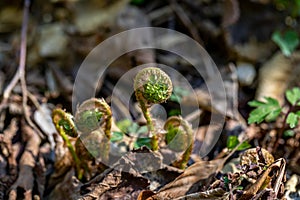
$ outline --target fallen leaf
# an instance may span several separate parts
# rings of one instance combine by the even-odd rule
[[[37,124],[48,137],[51,147],[52,150],[54,150],[55,144],[54,137],[53,139],[53,134],[55,134],[57,132],[51,118],[52,111],[49,109],[49,105],[44,103],[45,104],[42,104],[40,108],[34,112],[34,120]]]

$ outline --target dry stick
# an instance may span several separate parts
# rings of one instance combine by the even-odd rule
[[[26,54],[27,34],[28,21],[29,13],[28,9],[29,11],[30,0],[25,0],[23,12],[23,17],[21,33],[21,39],[20,52],[20,56],[19,65],[17,71],[12,80],[5,90],[3,96],[3,102],[7,102],[7,100],[9,97],[12,90],[23,75],[24,78],[25,74],[25,70]]]
[[[6,107],[8,99],[13,89],[16,85],[19,80],[20,80],[21,84],[22,94],[22,105],[25,118],[25,119],[30,126],[35,129],[35,130],[43,140],[44,136],[40,131],[35,125],[30,118],[28,109],[27,108],[27,89],[25,77],[26,52],[27,40],[27,32],[29,17],[29,12],[30,0],[25,0],[24,4],[23,13],[23,17],[21,33],[20,55],[19,65],[16,73],[12,80],[5,90],[3,95],[3,99],[0,105],[0,111]]]
[[[202,45],[204,44],[198,33],[197,29],[194,26],[192,22],[186,13],[180,5],[174,0],[169,0],[171,8],[172,8],[175,13],[178,17],[179,19],[188,30],[192,36],[198,43]]]

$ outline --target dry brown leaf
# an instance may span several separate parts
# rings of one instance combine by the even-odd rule
[[[281,158],[277,160],[267,168],[257,181],[249,188],[247,189],[239,199],[240,200],[249,200],[253,198],[255,196],[260,194],[257,192],[264,190],[265,185],[267,180],[271,179],[270,174],[273,170],[278,169],[279,169],[279,173],[276,177],[276,178],[273,188],[271,188],[276,195],[276,197],[279,191],[280,187],[280,186],[284,178],[286,161],[282,158]]]
[[[82,196],[78,199],[86,200],[93,199],[136,199],[138,195],[141,191],[146,189],[149,185],[149,181],[140,174],[139,170],[141,165],[134,159],[141,160],[138,154],[132,152],[128,155],[124,156],[113,166],[97,176],[93,179],[84,185],[80,188]]]
[[[41,105],[39,109],[34,112],[34,120],[36,123],[40,128],[47,136],[52,149],[56,148],[55,147],[54,136],[53,136],[56,132],[55,126],[54,125],[52,121],[51,114],[50,105],[45,103]]]
[[[150,197],[142,199],[146,196],[144,192],[139,195],[139,200],[155,200],[168,199],[172,199],[184,196],[187,194],[195,192],[200,189],[196,187],[201,187],[201,184],[197,184],[202,181],[210,182],[206,180],[213,175],[221,170],[224,164],[228,157],[228,155],[226,158],[209,161],[201,161],[197,162],[186,169],[183,174],[182,174],[173,181],[165,186],[156,194]]]
[[[214,189],[203,192],[196,193],[184,196],[185,197],[182,197],[174,199],[175,200],[228,200],[229,193],[224,191],[223,189],[219,188],[215,189]]]
[[[80,187],[82,184],[76,179],[74,169],[72,169],[68,171],[63,178],[58,184],[56,184],[54,188],[49,195],[47,199],[64,200],[69,200],[78,199],[80,195],[79,191]]]
[[[188,194],[199,191],[201,189],[198,187],[203,187],[203,184],[207,184],[211,181],[207,180],[217,173],[222,170],[225,163],[246,139],[242,139],[244,140],[238,144],[226,157],[209,161],[199,161],[190,166],[179,176],[173,181],[166,185],[155,194],[147,198],[144,192],[141,192],[138,199],[141,200],[158,200],[173,199],[177,198],[182,197]],[[204,181],[202,185],[201,181]]]
[[[157,196],[159,200],[160,199],[171,199],[183,196],[189,193],[193,192],[193,186],[200,181],[208,179],[210,176],[220,171],[223,165],[221,160],[215,160],[213,161],[201,161],[196,163],[190,167],[186,169],[186,171],[172,182],[168,184],[159,191],[155,196]]]

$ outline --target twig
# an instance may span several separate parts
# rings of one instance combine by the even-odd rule
[[[25,119],[28,124],[38,133],[41,138],[44,138],[43,134],[40,131],[35,125],[30,118],[30,116],[29,112],[27,108],[27,100],[28,96],[26,83],[25,76],[25,70],[27,46],[27,33],[29,17],[29,12],[30,0],[25,0],[24,4],[23,13],[23,17],[21,33],[20,55],[19,65],[17,71],[12,80],[6,88],[3,95],[3,99],[0,105],[0,113],[7,105],[7,103],[10,95],[13,89],[16,85],[19,80],[20,80],[22,92],[22,105]]]
[[[187,15],[186,13],[180,5],[174,0],[169,0],[170,4],[171,7],[179,19],[188,30],[190,33],[193,39],[197,41],[198,43],[202,45],[204,44],[202,40],[199,35],[197,30],[190,19]]]
[[[9,97],[13,89],[22,76],[25,76],[25,70],[26,54],[27,36],[28,20],[29,14],[29,10],[30,0],[25,0],[23,12],[23,17],[21,35],[20,55],[19,65],[18,69],[12,80],[5,90],[3,96],[3,100],[1,104],[3,104],[3,102],[7,102],[7,100]]]

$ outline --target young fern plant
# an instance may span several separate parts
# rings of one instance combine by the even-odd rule
[[[158,138],[155,131],[155,127],[152,119],[150,113],[150,107],[154,104],[162,103],[167,101],[170,96],[171,96],[173,87],[172,88],[172,83],[170,78],[165,72],[158,68],[154,67],[149,67],[141,70],[136,76],[134,80],[134,87],[136,98],[139,103],[144,116],[146,120],[149,133],[152,134],[151,143],[152,150],[156,151],[159,147],[158,142]]]
[[[112,114],[110,107],[104,99],[93,98],[83,102],[77,109],[75,116],[75,123],[79,132],[81,133],[80,138],[80,142],[83,142],[89,153],[96,158],[101,158],[101,161],[108,162],[109,158],[110,144],[109,142],[111,138]]]
[[[190,156],[192,152],[194,140],[193,136],[193,132],[191,127],[189,123],[180,117],[176,116],[171,116],[173,117],[169,117],[165,123],[164,128],[167,131],[165,137],[165,141],[169,148],[174,151],[176,152],[180,152],[184,151],[179,159],[175,160],[172,164],[173,166],[178,168],[183,169],[185,168],[189,160]]]
[[[82,177],[83,173],[81,169],[81,162],[76,153],[75,149],[72,144],[68,136],[72,137],[74,138],[78,136],[77,130],[73,120],[73,116],[70,114],[59,108],[57,108],[52,111],[52,120],[54,124],[56,129],[63,139],[74,161],[76,170],[77,176],[80,180]]]
[[[84,172],[88,171],[87,166],[84,159],[89,159],[92,157],[101,157],[101,161],[106,162],[109,158],[110,145],[109,141],[111,137],[111,133],[112,115],[111,110],[109,106],[104,99],[100,99],[92,98],[82,103],[77,109],[74,120],[72,115],[59,108],[53,110],[52,115],[52,120],[58,132],[62,137],[70,152],[74,161],[78,178],[82,179]],[[78,139],[77,140],[74,148],[68,136]],[[82,158],[80,161],[79,157]]]

